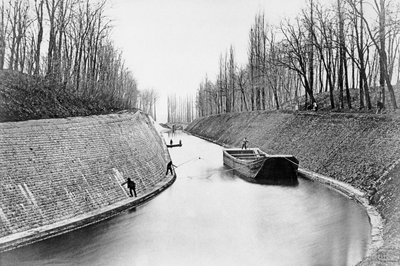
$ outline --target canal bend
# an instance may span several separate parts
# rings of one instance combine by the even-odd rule
[[[164,134],[167,143],[171,138],[175,142],[182,141],[183,147],[169,149],[174,164],[178,166],[176,170],[178,178],[172,186],[150,202],[111,219],[76,231],[9,252],[0,254],[0,265],[354,265],[365,256],[370,239],[370,227],[368,217],[362,207],[340,194],[319,184],[301,179],[297,187],[270,186],[250,184],[237,177],[222,164],[222,147],[184,133],[177,133],[173,135]]]

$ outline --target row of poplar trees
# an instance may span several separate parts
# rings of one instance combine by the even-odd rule
[[[138,94],[137,85],[132,73],[127,69],[122,58],[121,52],[116,49],[109,37],[111,29],[110,20],[105,14],[106,1],[72,0],[11,0],[0,3],[0,70],[6,69],[12,71],[18,71],[26,74],[50,78],[61,84],[71,93],[79,97],[98,100],[116,104],[121,108],[130,108],[135,107]]]
[[[277,26],[268,24],[264,14],[257,14],[249,33],[248,63],[244,65],[237,65],[233,47],[219,57],[219,72],[214,82],[206,76],[199,86],[196,99],[197,112],[199,116],[228,112],[290,108],[299,108],[301,98],[306,108],[316,102],[316,94],[326,92],[325,95],[329,95],[328,106],[332,109],[352,109],[356,108],[368,110],[376,107],[376,103],[397,110],[396,94],[391,82],[400,83],[400,2],[393,0],[333,0],[329,6],[324,6],[315,0],[308,0],[306,8],[293,20],[284,20]]]
[[[167,103],[167,119],[168,123],[172,123],[176,122],[183,123],[189,123],[193,121],[195,117],[195,111],[193,97],[188,95],[185,97],[181,96],[179,97],[175,94],[171,94],[168,96]]]

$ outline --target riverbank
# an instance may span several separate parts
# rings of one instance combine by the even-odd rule
[[[66,119],[36,120],[0,124],[0,157],[0,252],[76,229],[110,217],[144,202],[158,194],[174,182],[175,176],[165,176],[165,165],[170,159],[168,151],[162,138],[147,115],[138,112],[99,116],[70,118]],[[130,198],[126,186],[120,185],[129,177],[135,181],[138,198]]]
[[[278,153],[293,154],[299,159],[301,167],[351,185],[364,193],[372,185],[376,187],[378,191],[374,198],[374,205],[384,219],[383,246],[372,252],[360,265],[375,265],[379,263],[387,265],[400,263],[400,209],[400,186],[398,177],[400,170],[400,120],[398,116],[355,114],[345,114],[294,112],[273,112],[259,111],[255,112],[216,115],[194,121],[185,129],[191,133],[224,145],[240,146],[242,138],[246,137],[250,142],[250,147],[259,147],[265,152],[273,154]]]

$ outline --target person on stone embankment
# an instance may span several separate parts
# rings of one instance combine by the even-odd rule
[[[172,176],[173,174],[173,172],[172,167],[176,167],[175,168],[178,166],[175,166],[172,162],[171,160],[167,165],[167,169],[166,174],[167,176],[169,171],[171,174]]]
[[[134,193],[135,197],[137,197],[136,190],[136,185],[134,181],[132,181],[129,177],[126,182],[125,182],[120,185],[124,185],[127,184],[128,190],[129,188],[130,196],[133,197],[133,195],[132,190]]]
[[[242,142],[242,147],[240,148],[244,149],[247,149],[247,145],[248,141],[246,137],[245,137]]]
[[[370,204],[374,204],[376,203],[378,199],[377,190],[376,186],[373,184],[371,184],[368,189],[367,193],[368,199]]]

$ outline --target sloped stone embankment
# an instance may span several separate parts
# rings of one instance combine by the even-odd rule
[[[160,191],[174,181],[172,176],[165,177],[165,166],[169,159],[169,155],[164,143],[151,121],[147,116],[138,112],[134,114],[130,113],[79,118],[36,120],[0,124],[0,251],[86,225],[108,217],[129,206],[133,206]],[[127,193],[126,186],[120,186],[129,176],[137,185],[138,199],[130,198]]]
[[[399,116],[355,114],[312,113],[300,112],[264,112],[235,113],[212,116],[195,120],[185,129],[191,133],[226,145],[241,146],[241,141],[245,136],[249,141],[250,147],[258,147],[270,154],[278,153],[293,154],[299,159],[301,167],[333,178],[348,183],[361,190],[366,190],[373,183],[378,189],[374,204],[384,219],[383,246],[363,261],[361,265],[400,265],[400,120]]]

